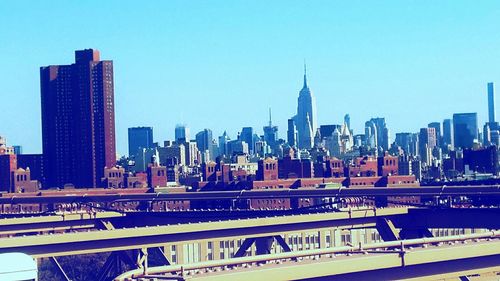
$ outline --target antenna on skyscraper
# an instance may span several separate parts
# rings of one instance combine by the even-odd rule
[[[271,108],[269,108],[269,127],[272,127],[272,121],[271,112]]]
[[[307,76],[306,78],[307,72],[306,64],[306,60],[304,57],[304,88],[308,87],[307,86]]]

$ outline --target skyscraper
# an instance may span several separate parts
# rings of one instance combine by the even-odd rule
[[[189,141],[190,139],[190,132],[188,127],[184,124],[177,124],[175,128],[175,141],[179,143],[183,143]]]
[[[295,122],[293,118],[290,119],[288,119],[288,120],[287,139],[288,143],[291,147],[297,147],[297,131]]]
[[[347,113],[344,117],[344,122],[350,130],[351,128],[352,130],[350,120],[350,115],[348,114]]]
[[[297,114],[294,119],[297,127],[298,135],[298,147],[302,149],[308,149],[312,148],[313,142],[313,132],[315,132],[317,127],[316,106],[315,99],[307,84],[307,78],[306,67],[304,64],[304,80],[303,87],[299,93],[298,102]]]
[[[500,130],[500,127],[498,123],[495,119],[495,107],[494,90],[494,86],[493,82],[487,83],[488,93],[488,114],[489,118],[487,123],[484,125],[483,134],[483,144],[487,146],[488,145],[494,144],[498,145],[498,138],[496,137],[498,134],[498,130]]]
[[[419,154],[423,162],[427,163],[427,165],[431,165],[432,155],[431,153],[432,151],[436,145],[436,133],[435,128],[430,127],[428,128],[421,128],[419,136]]]
[[[436,137],[436,144],[437,146],[441,146],[441,141],[442,143],[441,137],[442,139],[441,132],[441,123],[439,122],[431,122],[433,123],[429,123],[428,126],[429,128],[433,128],[435,129]]]
[[[79,187],[94,187],[101,186],[101,179],[104,173],[104,167],[113,167],[116,162],[115,133],[114,102],[113,61],[100,61],[99,51],[91,49],[75,51],[75,63],[70,65],[53,65],[40,68],[41,89],[43,150],[46,173],[47,186],[62,186],[69,183]]]
[[[443,120],[443,139],[442,137],[443,142],[442,147],[444,148],[448,146],[448,145],[452,147],[450,148],[453,149],[454,147],[454,139],[453,124],[451,119],[447,119]]]
[[[227,142],[231,141],[226,131],[224,131],[223,135],[219,136],[218,141],[219,139],[219,149],[218,154],[221,155],[226,155],[227,153]]]
[[[14,151],[14,154],[19,155],[19,154],[23,154],[23,147],[20,145],[13,145],[12,147]]]
[[[322,138],[326,138],[332,135],[336,128],[339,132],[342,130],[342,126],[337,124],[329,124],[325,125],[321,125],[319,128],[320,134]]]
[[[17,159],[17,155],[13,154],[2,154],[4,155],[0,155],[0,191],[7,192],[12,192],[12,172],[16,170],[18,168]]]
[[[269,109],[269,122],[268,126],[264,126],[263,128],[264,134],[264,140],[271,148],[273,150],[275,149],[278,139],[278,127],[272,125],[271,109]]]
[[[407,155],[410,154],[411,149],[410,151],[412,140],[412,133],[408,133],[402,132],[404,133],[396,133],[395,139],[395,143],[402,148]]]
[[[208,160],[214,160],[217,155],[215,155],[216,153],[216,145],[214,144],[214,140],[212,135],[212,131],[209,129],[204,129],[204,130],[197,133],[195,137],[196,139],[196,143],[199,150],[202,154],[208,151],[209,155],[209,159],[202,159],[206,162]]]
[[[255,153],[254,152],[254,145],[256,140],[254,140],[254,132],[252,127],[243,127],[240,135],[240,139],[245,142],[247,143],[249,152],[251,154]]]
[[[389,150],[390,142],[390,131],[387,127],[385,122],[385,118],[376,117],[378,118],[372,118],[365,123],[365,134],[367,139],[367,143],[370,147],[379,149],[380,147],[385,151]]]
[[[454,144],[455,147],[464,149],[467,148],[472,148],[474,141],[478,139],[478,130],[477,113],[458,113],[453,115]]]
[[[495,123],[495,113],[494,88],[494,84],[495,83],[491,82],[487,84],[488,92],[488,109],[489,123]]]
[[[148,149],[153,147],[153,127],[133,127],[128,129],[128,138],[129,152],[129,156],[133,156],[138,152],[139,148],[144,148]]]
[[[365,122],[365,144],[371,148],[377,149],[378,147],[378,134],[379,134],[376,126],[372,121],[369,121]]]

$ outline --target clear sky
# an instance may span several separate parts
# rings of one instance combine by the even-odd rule
[[[156,142],[173,138],[175,124],[184,122],[190,127],[192,136],[202,128],[212,128],[216,137],[226,129],[233,139],[242,126],[253,126],[261,134],[263,125],[267,124],[269,106],[273,111],[273,122],[279,126],[279,136],[286,139],[286,122],[296,111],[298,93],[302,85],[303,61],[307,60],[309,85],[316,98],[319,124],[341,123],[344,114],[349,112],[355,133],[362,133],[365,121],[372,117],[385,117],[393,138],[396,132],[417,130],[430,122],[450,118],[454,112],[478,112],[481,127],[487,116],[486,82],[494,81],[500,92],[500,1],[403,1],[122,1],[4,1],[0,2],[0,135],[5,136],[10,145],[21,144],[26,153],[41,153],[39,67],[52,64],[71,64],[74,60],[74,50],[88,48],[100,49],[102,59],[114,60],[117,146],[119,153],[127,153],[127,128],[133,126],[153,126]]]

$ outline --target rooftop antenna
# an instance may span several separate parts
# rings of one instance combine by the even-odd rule
[[[307,78],[306,76],[307,74],[306,61],[304,57],[304,88],[308,87],[307,86]]]
[[[271,108],[269,108],[269,127],[272,127],[272,121],[271,112]]]

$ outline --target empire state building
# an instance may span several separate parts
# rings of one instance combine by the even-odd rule
[[[317,127],[316,104],[315,99],[307,84],[307,78],[306,67],[304,64],[304,80],[303,87],[299,94],[298,101],[297,114],[294,118],[296,124],[298,136],[298,145],[299,149],[308,149],[312,148],[313,144],[314,137],[314,133]]]

